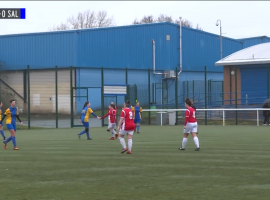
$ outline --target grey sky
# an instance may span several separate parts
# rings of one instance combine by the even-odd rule
[[[270,1],[196,1],[110,1],[54,1],[17,1],[0,1],[0,8],[26,8],[26,20],[12,20],[0,19],[0,35],[11,34],[37,32],[46,32],[51,27],[65,21],[70,15],[76,15],[79,11],[83,11],[89,9],[97,11],[102,10],[107,11],[109,15],[113,15],[118,27],[119,25],[129,25],[136,18],[140,19],[145,15],[151,14],[157,16],[162,13],[177,18],[180,16],[192,22],[195,28],[197,23],[202,27],[204,31],[219,34],[219,28],[215,24],[217,19],[221,19],[224,36],[235,38],[240,38],[260,36],[265,35],[270,36],[270,28],[269,26],[270,14],[269,10],[270,6]]]

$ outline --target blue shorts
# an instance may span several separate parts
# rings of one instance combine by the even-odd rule
[[[12,123],[14,124],[6,124],[8,130],[9,130],[13,129],[16,133],[16,123]]]
[[[82,122],[82,123],[85,128],[89,128],[89,122]]]
[[[137,123],[140,123],[141,119],[139,118],[135,118],[134,121],[135,125]]]

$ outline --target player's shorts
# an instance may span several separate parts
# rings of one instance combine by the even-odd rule
[[[134,131],[126,131],[121,129],[119,133],[119,134],[124,136],[125,135],[130,134],[128,135],[133,135]]]
[[[82,122],[82,123],[85,128],[89,128],[89,122]]]
[[[197,133],[197,130],[198,126],[197,122],[193,122],[195,123],[187,123],[186,125],[186,129],[183,130],[184,133]]]
[[[11,123],[13,124],[6,124],[8,130],[12,130],[13,129],[16,133],[16,123]]]
[[[137,123],[140,123],[141,119],[139,118],[135,118],[134,121],[135,125]]]
[[[116,129],[116,123],[109,123],[109,130],[111,128]]]

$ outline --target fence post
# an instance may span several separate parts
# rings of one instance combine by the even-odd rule
[[[56,124],[56,128],[58,128],[58,69],[56,65],[55,68],[55,110]]]
[[[101,67],[101,115],[104,116],[104,69],[105,68]],[[104,120],[102,120],[102,127],[104,127]]]
[[[269,64],[267,67],[267,99],[269,99]]]
[[[70,101],[71,117],[71,128],[73,128],[74,124],[74,113],[73,104],[74,98],[73,100],[74,96],[73,98],[74,94],[73,96],[73,69],[71,65],[70,67]]]
[[[175,70],[176,75],[175,84],[175,108],[178,109],[178,79],[177,66]],[[178,112],[177,110],[175,114],[176,116],[176,120],[175,125],[179,124],[178,123]]]
[[[150,96],[151,92],[151,82],[150,77],[151,79],[150,73],[150,69],[148,69],[148,100],[149,110],[151,107],[150,103],[151,101],[151,94]],[[149,112],[148,115],[148,120],[149,126],[151,123],[151,114],[150,116],[151,112]]]
[[[204,73],[205,77],[204,76],[205,82],[205,109],[207,109],[207,68],[205,65],[204,69]],[[207,111],[205,111],[205,125],[207,125]]]
[[[137,100],[137,85],[135,83],[134,87],[135,93],[135,103],[136,105]],[[134,105],[134,106],[135,106],[135,105]]]
[[[222,81],[222,105],[224,105],[224,81]]]
[[[28,110],[28,129],[30,129],[30,124],[31,126],[30,122],[31,118],[30,117],[30,67],[28,64],[27,69],[27,87],[28,85],[27,92],[27,96]]]
[[[125,101],[129,100],[128,99],[128,69],[126,66],[125,71],[125,82],[127,89],[127,93],[125,97]]]
[[[192,97],[194,103],[195,100],[194,98],[196,97],[194,95],[195,91],[195,81],[193,79],[193,89],[192,87],[193,95],[193,99]]]
[[[237,97],[237,67],[236,65],[234,69],[235,73],[235,108],[237,108],[238,101],[236,100],[238,100]],[[236,111],[235,115],[236,113],[235,118],[235,125],[239,124],[238,123],[238,113],[236,109]]]

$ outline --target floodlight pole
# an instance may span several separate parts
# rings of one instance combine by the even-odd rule
[[[220,59],[222,59],[222,31],[221,20],[217,20],[217,21],[216,25],[219,26],[220,26]]]

